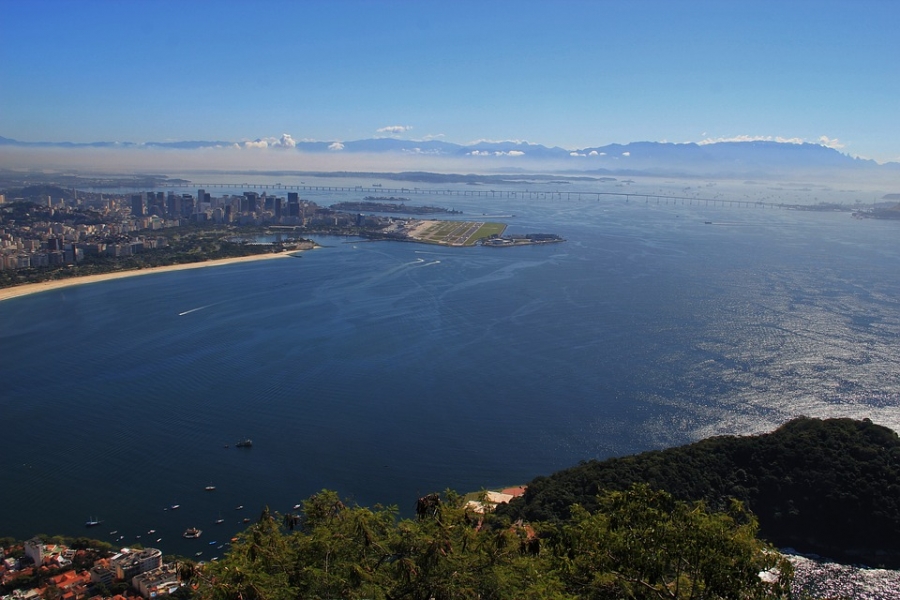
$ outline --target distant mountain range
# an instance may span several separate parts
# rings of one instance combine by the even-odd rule
[[[823,172],[842,172],[900,173],[900,162],[880,164],[872,160],[855,158],[831,148],[816,144],[767,141],[742,141],[701,144],[691,143],[637,142],[584,148],[572,150],[516,141],[486,141],[465,145],[436,140],[415,141],[392,138],[380,138],[351,141],[295,141],[285,134],[281,139],[273,138],[249,142],[209,141],[149,142],[140,144],[131,142],[24,142],[0,136],[0,146],[43,148],[177,149],[184,150],[231,147],[248,149],[265,148],[314,154],[373,154],[418,155],[440,158],[483,160],[480,165],[486,167],[492,162],[514,169],[516,165],[533,170],[541,163],[551,165],[554,170],[599,174],[630,174],[693,175],[714,173],[720,176],[754,177],[781,173]]]

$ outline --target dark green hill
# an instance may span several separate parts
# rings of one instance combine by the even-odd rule
[[[866,420],[797,418],[769,434],[744,437],[716,437],[681,447],[600,461],[591,461],[530,482],[525,495],[500,511],[530,520],[567,520],[571,505],[577,503],[593,511],[597,494],[604,490],[624,490],[636,482],[644,482],[684,500],[704,500],[711,508],[722,509],[730,497],[740,499],[759,519],[761,537],[780,547],[790,547],[846,561],[900,567],[900,439],[895,432]]]

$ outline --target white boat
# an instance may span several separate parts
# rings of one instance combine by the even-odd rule
[[[187,529],[183,534],[183,538],[192,539],[199,538],[202,533],[200,529],[193,527]]]
[[[93,517],[89,517],[89,519],[85,522],[85,526],[88,527],[93,527],[98,525],[102,523],[102,521]]]

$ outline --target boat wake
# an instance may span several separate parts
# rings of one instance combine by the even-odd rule
[[[182,312],[178,313],[178,316],[182,316],[198,311],[214,306],[219,303],[215,303],[213,304],[207,305],[195,308]]]

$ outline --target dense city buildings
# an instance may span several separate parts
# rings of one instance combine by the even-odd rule
[[[0,547],[0,586],[9,593],[0,592],[0,600],[32,600],[51,599],[72,600],[139,597],[148,599],[171,594],[182,586],[176,563],[163,563],[161,550],[153,548],[123,548],[113,553],[91,547],[77,549],[61,544],[50,544],[37,537],[25,542],[19,547]]]
[[[200,188],[196,195],[156,192],[143,192],[122,196],[96,194],[89,198],[84,193],[71,192],[65,197],[44,196],[37,198],[0,198],[0,270],[14,270],[78,264],[91,256],[124,257],[167,246],[165,238],[151,233],[158,230],[195,224],[250,226],[304,226],[312,224],[335,226],[352,223],[356,215],[342,217],[311,202],[301,200],[296,192],[289,193],[287,198],[253,192],[215,197]]]

